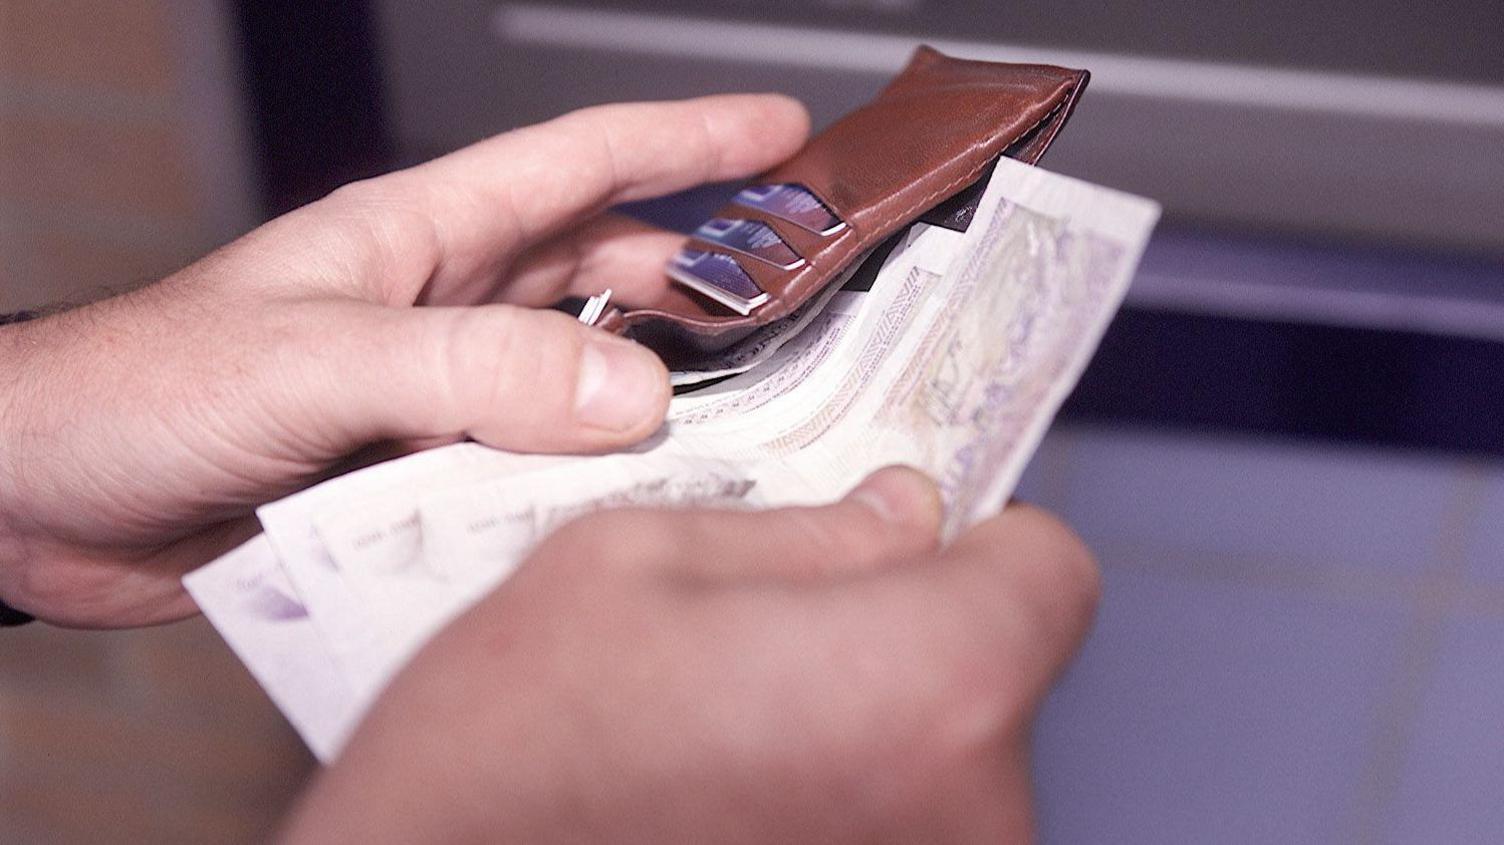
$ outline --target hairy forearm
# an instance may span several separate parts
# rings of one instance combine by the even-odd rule
[[[48,534],[37,520],[37,501],[45,498],[46,482],[39,482],[46,466],[55,458],[56,448],[39,449],[36,442],[44,428],[42,419],[68,419],[47,414],[43,406],[68,388],[70,380],[58,374],[66,354],[55,344],[57,322],[68,318],[61,307],[0,316],[0,600],[7,597],[20,569],[34,561],[35,545]],[[66,423],[54,422],[49,426],[55,430],[68,428]]]
[[[23,400],[20,386],[25,370],[26,347],[31,341],[24,336],[28,333],[20,320],[31,318],[30,312],[23,312],[19,315],[0,314],[0,532],[5,528],[6,505],[12,503],[8,495],[16,476],[15,457],[15,442],[19,436],[19,414]]]
[[[22,386],[26,368],[27,346],[34,342],[22,322],[34,315],[24,312],[20,315],[0,315],[0,602],[5,598],[12,575],[20,570],[27,555],[25,543],[19,529],[19,442],[22,438],[20,418],[25,401]]]

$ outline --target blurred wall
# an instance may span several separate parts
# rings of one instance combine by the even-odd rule
[[[186,0],[133,0],[129,2],[92,2],[88,0],[0,0],[0,310],[91,297],[158,278],[244,229],[255,218],[231,46],[223,12],[215,3]]]
[[[38,625],[0,631],[0,841],[17,842],[258,842],[270,835],[312,769],[312,759],[268,699],[205,621],[199,619],[155,629],[123,632],[63,631]]]
[[[237,233],[254,218],[233,76],[234,54],[221,11],[212,3],[171,0],[0,0],[0,310],[86,298],[160,277]],[[140,632],[65,632],[40,625],[0,631],[0,840],[11,842],[259,841],[268,834],[311,769],[310,759],[276,710],[206,622],[196,621]]]

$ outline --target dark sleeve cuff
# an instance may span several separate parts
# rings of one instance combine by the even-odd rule
[[[0,602],[0,627],[13,627],[29,623],[35,621],[34,617],[26,613],[14,609]]]

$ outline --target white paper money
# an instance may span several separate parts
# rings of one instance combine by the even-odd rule
[[[357,700],[285,574],[264,534],[184,577],[184,586],[217,630],[320,760],[330,760],[359,716],[354,711]]]
[[[600,457],[512,455],[472,444],[441,448],[343,476],[259,510],[268,541],[210,565],[220,584],[266,569],[271,550],[307,615],[302,631],[314,633],[348,700],[339,707],[309,705],[331,694],[316,683],[303,692],[281,667],[288,665],[274,645],[258,650],[255,616],[236,610],[234,590],[207,590],[208,576],[196,574],[195,598],[269,690],[282,708],[306,714],[293,722],[321,756],[333,752],[384,684],[435,631],[504,579],[542,537],[577,515],[618,504],[763,506],[832,501],[880,465],[907,463],[929,472],[942,486],[948,537],[1002,507],[1059,404],[1074,386],[1123,296],[1159,211],[1153,203],[1007,160],[999,162],[967,233],[916,225],[886,260],[869,293],[834,293],[824,307],[760,352],[749,371],[675,400],[660,435],[630,452]]]

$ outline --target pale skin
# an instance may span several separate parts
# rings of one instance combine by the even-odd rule
[[[393,682],[340,759],[318,778],[286,831],[293,841],[1019,840],[1030,833],[1027,739],[1033,712],[1087,630],[1098,591],[1093,561],[1071,532],[1040,511],[1015,505],[940,549],[938,493],[918,472],[890,467],[827,508],[746,512],[624,510],[584,518],[547,540],[504,585],[434,639]],[[594,108],[490,139],[422,166],[352,185],[270,223],[164,281],[124,296],[0,330],[0,599],[55,624],[96,627],[154,624],[196,613],[178,578],[255,531],[250,509],[366,456],[466,438],[517,451],[594,452],[629,446],[657,430],[670,399],[666,371],[649,351],[537,306],[611,287],[623,303],[648,301],[666,284],[661,267],[683,238],[602,212],[615,203],[758,173],[797,151],[809,128],[803,107],[781,96],[742,95]]]

